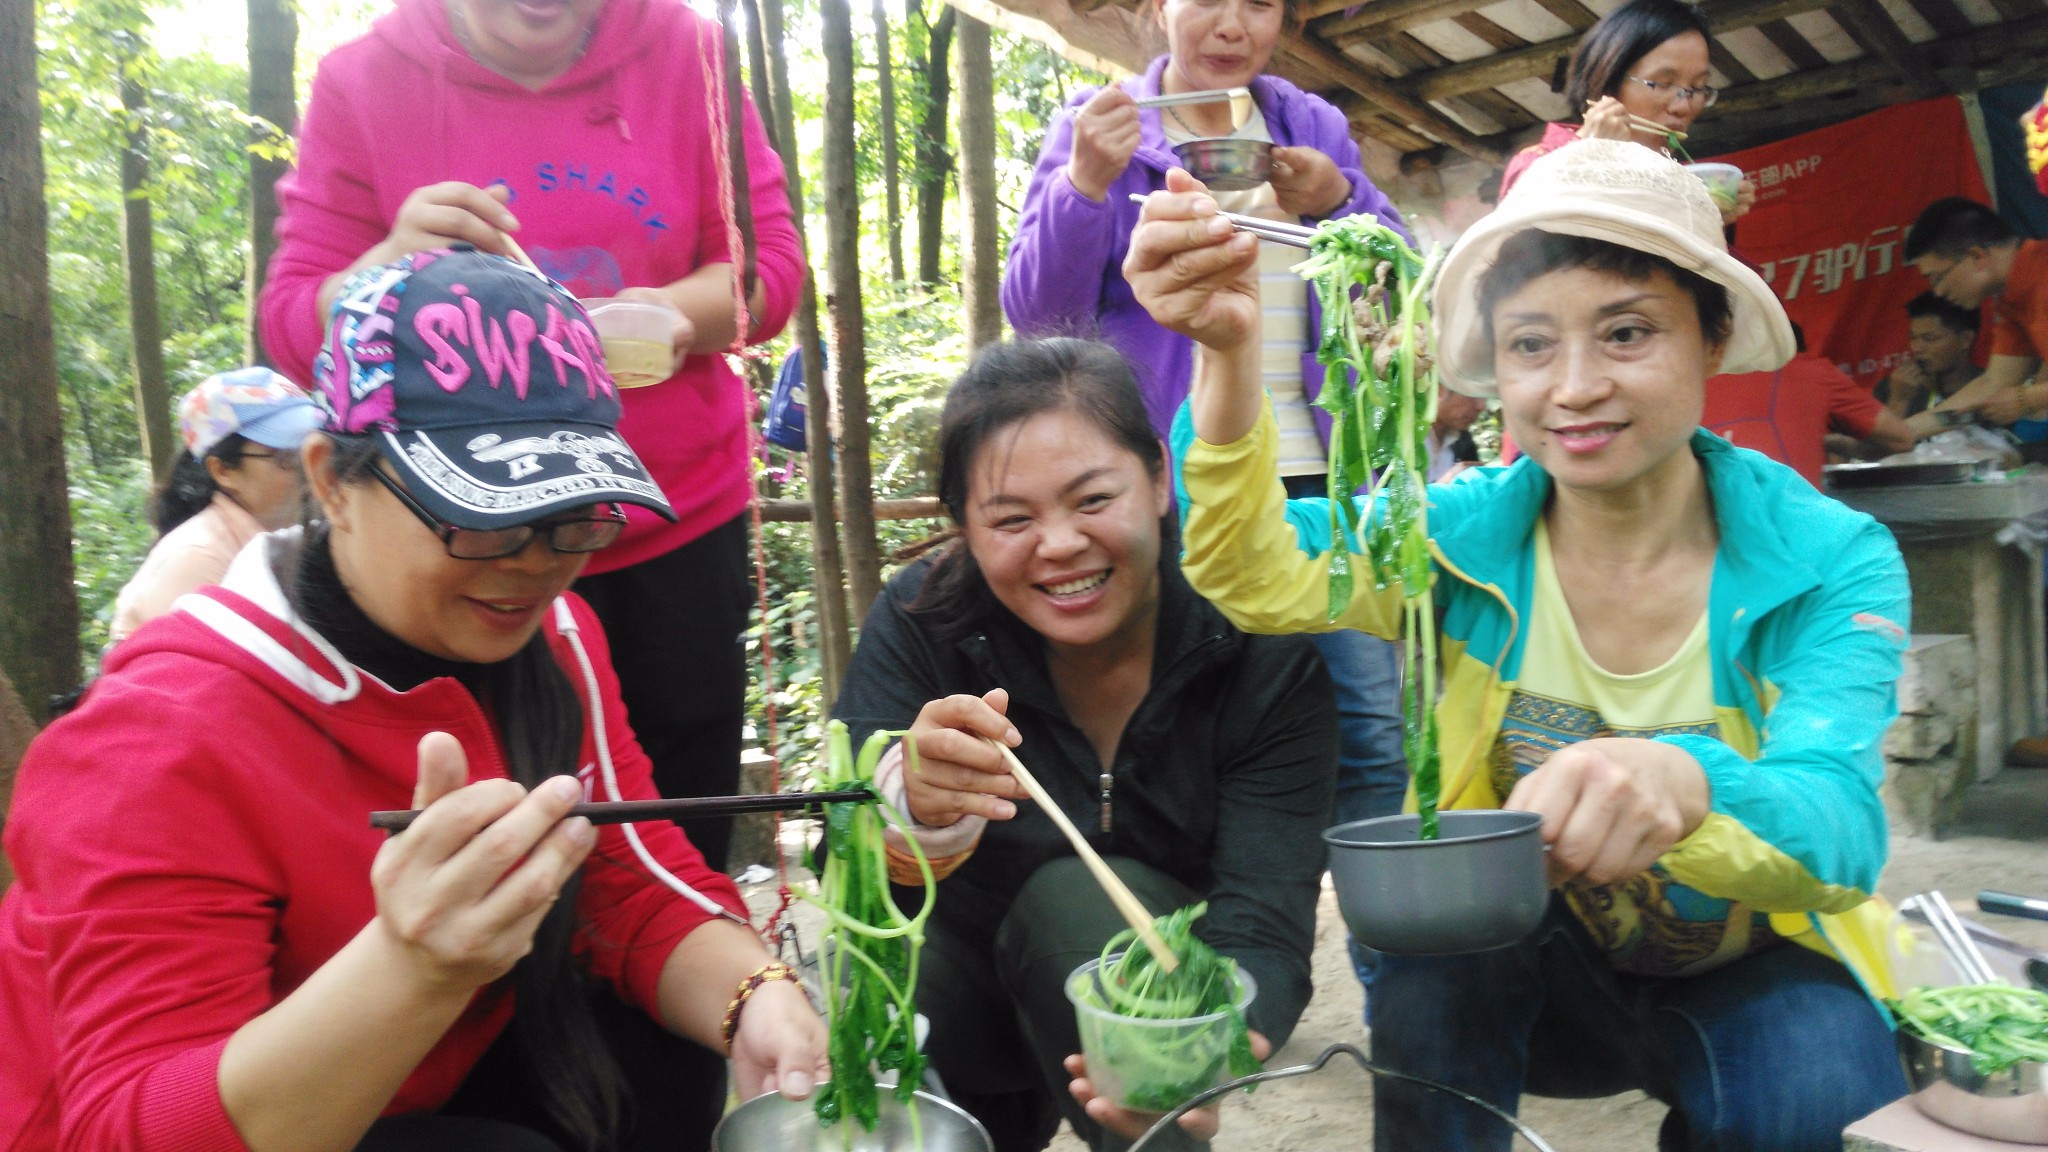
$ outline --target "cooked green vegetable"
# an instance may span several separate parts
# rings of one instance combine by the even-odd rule
[[[1966,985],[1943,988],[1920,987],[1886,1003],[1903,1027],[1930,1042],[1969,1051],[1976,1071],[1989,1076],[2024,1061],[2048,1061],[2048,994],[2034,989],[1995,985]]]
[[[907,917],[891,898],[883,821],[903,827],[901,817],[885,803],[826,804],[826,855],[818,897],[798,893],[826,913],[825,971],[821,973],[828,1025],[831,1079],[816,1095],[815,1110],[821,1125],[849,1117],[872,1131],[880,1114],[876,1070],[898,1072],[895,1095],[910,1107],[914,1133],[917,1122],[914,1095],[922,1083],[925,1059],[916,1046],[914,993],[925,926],[935,899],[936,880],[914,836],[906,835],[923,877],[926,898],[916,915]],[[866,741],[857,762],[852,755],[847,727],[836,719],[828,724],[826,789],[873,786],[876,765],[891,741],[905,733],[877,732]],[[915,750],[905,739],[910,770],[916,769]]]
[[[1675,152],[1678,156],[1682,157],[1685,163],[1695,163],[1694,159],[1685,148],[1682,142],[1683,137],[1678,133],[1673,131],[1666,134],[1666,143],[1667,151]]]
[[[1180,964],[1170,973],[1160,968],[1147,948],[1136,944],[1136,934],[1128,929],[1111,938],[1104,948],[1097,981],[1080,989],[1081,1000],[1117,1016],[1148,1020],[1183,1020],[1223,1013],[1228,1015],[1229,1042],[1226,1054],[1215,1054],[1211,1037],[1201,1033],[1143,1029],[1111,1030],[1102,1037],[1111,1050],[1100,1054],[1125,1082],[1124,1102],[1141,1110],[1167,1112],[1216,1083],[1220,1069],[1235,1078],[1256,1073],[1261,1067],[1251,1048],[1247,1026],[1237,1003],[1243,991],[1235,962],[1218,954],[1192,933],[1192,924],[1207,910],[1204,902],[1155,919],[1156,929]]]
[[[1436,415],[1438,384],[1424,293],[1442,254],[1438,247],[1425,263],[1400,235],[1365,214],[1322,223],[1311,241],[1310,256],[1295,270],[1312,283],[1323,311],[1317,359],[1325,368],[1325,382],[1316,403],[1332,415],[1328,468],[1332,539],[1356,542],[1362,524],[1353,494],[1378,475],[1372,491],[1380,510],[1364,524],[1364,548],[1377,588],[1398,582],[1404,591],[1403,680],[1404,748],[1415,786],[1423,840],[1437,838],[1440,771],[1435,717],[1437,648],[1427,524],[1427,435]],[[1349,602],[1353,586],[1349,548],[1337,546],[1331,552],[1328,617],[1334,620]]]

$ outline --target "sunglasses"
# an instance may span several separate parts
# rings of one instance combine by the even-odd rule
[[[490,560],[519,554],[538,536],[545,536],[549,547],[557,553],[578,554],[597,552],[615,542],[624,530],[627,518],[618,504],[607,504],[604,514],[515,525],[498,529],[471,529],[455,526],[439,519],[381,467],[372,467],[371,474],[441,540],[449,557],[465,560]]]

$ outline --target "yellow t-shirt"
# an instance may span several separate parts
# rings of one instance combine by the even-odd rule
[[[1493,754],[1493,781],[1500,797],[1508,796],[1516,782],[1563,746],[1598,737],[1652,738],[1673,733],[1720,737],[1714,709],[1707,620],[1704,613],[1677,652],[1657,668],[1633,675],[1616,675],[1599,666],[1586,652],[1556,575],[1546,528],[1540,519],[1536,525],[1534,594],[1523,661]],[[1694,975],[1723,965],[1777,941],[1764,914],[1677,883],[1658,865],[1609,887],[1574,882],[1563,889],[1567,903],[1619,971],[1651,976]]]

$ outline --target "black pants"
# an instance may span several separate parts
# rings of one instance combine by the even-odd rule
[[[604,627],[631,727],[652,762],[654,787],[665,798],[737,793],[747,677],[744,633],[754,598],[750,573],[748,520],[741,515],[680,548],[623,569],[580,579],[574,588],[591,606]],[[678,821],[713,869],[724,870],[732,832],[732,817]]]
[[[723,1057],[663,1029],[636,1008],[619,1001],[607,988],[593,992],[591,1010],[630,1094],[626,1126],[616,1147],[622,1152],[704,1152],[725,1108],[727,1068]],[[517,1018],[487,1051],[440,1113],[391,1117],[375,1122],[355,1152],[567,1152],[576,1145],[546,1115],[537,1086],[525,1060]]]
[[[1000,925],[993,950],[976,947],[936,927],[929,929],[919,977],[918,1006],[932,1023],[926,1051],[949,1096],[988,1128],[997,1152],[1039,1152],[1052,1140],[1064,1115],[1097,1152],[1129,1146],[1088,1118],[1066,1089],[1071,1079],[1061,1062],[1080,1048],[1075,1011],[1065,994],[1065,980],[1079,965],[1098,956],[1105,942],[1127,926],[1077,857],[1062,857],[1041,866],[1025,884]],[[1197,896],[1166,874],[1127,858],[1109,858],[1109,864],[1148,908],[1165,911],[1193,903]],[[1167,1149],[1191,1147],[1191,1140],[1164,1138],[1149,1147]]]

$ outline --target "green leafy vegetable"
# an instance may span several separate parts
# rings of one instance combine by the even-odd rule
[[[1219,1070],[1235,1078],[1257,1073],[1261,1065],[1252,1052],[1247,1025],[1237,1004],[1243,989],[1235,961],[1219,955],[1192,932],[1192,924],[1207,910],[1202,902],[1155,919],[1156,929],[1179,963],[1173,972],[1164,971],[1128,929],[1105,944],[1096,980],[1079,990],[1082,1001],[1119,1017],[1170,1022],[1226,1013],[1229,1033],[1227,1052],[1215,1053],[1213,1035],[1197,1030],[1128,1029],[1106,1030],[1102,1040],[1110,1050],[1100,1054],[1125,1083],[1124,1102],[1136,1109],[1167,1112],[1217,1083]]]
[[[1437,838],[1440,771],[1435,715],[1437,648],[1427,524],[1427,435],[1436,415],[1438,385],[1424,292],[1442,256],[1438,247],[1425,262],[1400,235],[1366,214],[1324,222],[1311,240],[1310,256],[1295,270],[1313,285],[1323,313],[1317,356],[1326,373],[1317,404],[1332,415],[1328,470],[1332,540],[1362,542],[1377,589],[1399,583],[1404,592],[1403,744],[1416,789],[1422,840]],[[1354,587],[1350,549],[1339,543],[1331,552],[1328,618],[1334,620],[1348,604]],[[1380,511],[1362,525],[1354,493],[1370,482]]]
[[[1943,988],[1920,987],[1907,992],[1903,998],[1886,1002],[1903,1027],[1932,1043],[1970,1051],[1975,1069],[1985,1075],[1996,1074],[2024,1061],[2048,1061],[2048,994],[2034,989],[1994,985],[1969,985]]]
[[[1666,142],[1667,150],[1675,153],[1682,158],[1686,164],[1695,163],[1694,159],[1685,148],[1682,142],[1682,136],[1678,133],[1674,131],[1666,133]]]
[[[825,971],[821,974],[826,1008],[831,1079],[816,1095],[815,1112],[822,1125],[850,1118],[872,1131],[880,1114],[876,1070],[898,1072],[895,1095],[910,1107],[914,1133],[917,1125],[914,1096],[922,1082],[925,1059],[916,1046],[914,993],[925,926],[935,898],[936,880],[914,836],[905,834],[923,877],[926,898],[915,916],[906,916],[891,897],[884,835],[885,821],[903,828],[901,817],[884,803],[826,804],[827,852],[817,897],[798,893],[826,913]],[[857,762],[852,754],[847,726],[836,720],[828,723],[825,790],[873,786],[876,765],[890,742],[905,733],[877,732],[866,741]],[[905,739],[909,770],[916,771],[915,747]]]

